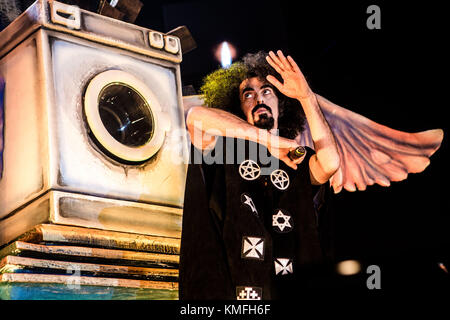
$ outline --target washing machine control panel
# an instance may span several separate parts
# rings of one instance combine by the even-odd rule
[[[115,19],[93,13],[75,6],[55,1],[41,0],[37,3],[41,6],[35,6],[33,10],[40,10],[38,14],[32,16],[42,19],[45,27],[72,34],[111,45],[111,39],[114,39],[114,46],[121,42],[128,49],[142,53],[154,55],[156,57],[166,59],[175,62],[181,62],[182,53],[180,39],[176,36],[167,34],[144,28]]]

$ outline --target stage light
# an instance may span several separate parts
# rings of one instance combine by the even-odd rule
[[[221,64],[223,68],[228,68],[231,64],[232,62],[231,53],[227,42],[225,42],[222,44],[221,51]]]
[[[354,260],[346,260],[338,263],[336,269],[337,273],[341,275],[346,275],[344,276],[353,275],[359,273],[361,270],[361,265],[358,261]]]
[[[221,63],[222,68],[227,68],[232,64],[232,60],[236,57],[236,50],[234,46],[228,42],[226,40],[216,47],[215,52],[215,56],[217,60]]]
[[[439,263],[438,264],[439,268],[442,270],[446,273],[448,273],[448,271],[445,265],[443,265],[445,264],[441,262]]]

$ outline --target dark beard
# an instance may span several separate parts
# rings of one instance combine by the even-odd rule
[[[266,115],[268,114],[261,114],[258,121],[254,122],[254,125],[259,128],[263,129],[270,130],[274,127],[274,118],[271,116]]]
[[[257,110],[262,107],[269,111],[271,115],[266,114],[262,114],[259,116],[259,120],[254,122],[254,125],[259,128],[263,129],[270,130],[274,127],[274,119],[271,114],[272,114],[272,111],[270,107],[264,104],[258,104],[253,108],[252,113],[253,115],[256,110]]]

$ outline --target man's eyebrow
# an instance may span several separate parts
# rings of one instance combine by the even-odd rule
[[[246,87],[242,90],[242,94],[248,91],[253,91],[255,90],[251,87],[248,86]]]
[[[242,94],[248,91],[255,91],[255,89],[249,86],[245,87],[242,91]],[[272,88],[273,90],[273,85],[270,84],[269,83],[262,85],[260,88],[260,90],[266,88]]]
[[[266,84],[262,85],[260,89],[268,88],[272,88],[273,90],[273,85],[269,84]]]

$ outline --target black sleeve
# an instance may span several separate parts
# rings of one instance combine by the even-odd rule
[[[211,198],[211,191],[215,181],[220,174],[215,170],[220,166],[196,164],[191,163],[188,168],[183,214],[182,233],[180,255],[179,298],[183,300],[232,299],[234,294],[231,284],[225,252],[222,239],[222,226],[220,212],[220,199]],[[199,152],[197,149],[192,152]]]
[[[320,243],[323,254],[327,262],[333,262],[335,257],[334,242],[334,226],[333,193],[329,181],[328,181],[321,185],[311,185],[313,198],[314,210],[316,217],[316,221],[318,228]],[[309,159],[315,152],[312,148],[306,147],[309,157],[305,161]],[[309,162],[308,167],[309,169]]]

